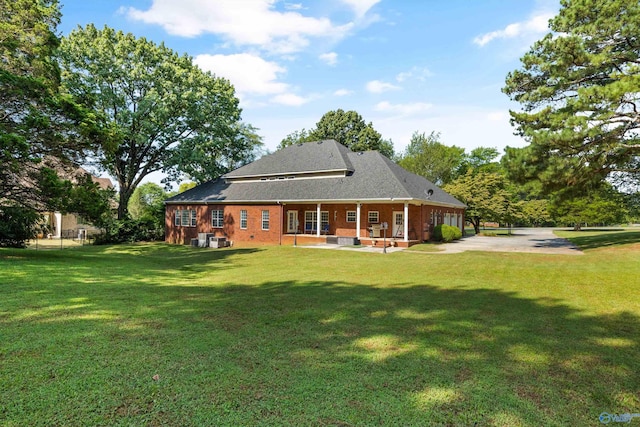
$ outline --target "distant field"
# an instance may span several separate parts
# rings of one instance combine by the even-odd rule
[[[155,244],[41,250],[0,250],[0,425],[167,425],[171,426],[272,425],[341,426],[370,425],[599,425],[599,414],[640,413],[640,234],[636,231],[560,232],[587,252],[581,257],[515,253],[481,253],[439,254],[404,252],[381,254],[286,247],[203,249]]]

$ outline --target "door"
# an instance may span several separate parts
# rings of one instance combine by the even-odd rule
[[[292,210],[288,211],[287,212],[287,219],[288,217],[287,226],[287,233],[295,233],[298,228],[298,211]]]
[[[392,237],[403,237],[404,227],[404,213],[399,211],[394,211],[393,214],[393,222]]]

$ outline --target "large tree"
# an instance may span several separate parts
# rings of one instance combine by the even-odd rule
[[[398,160],[398,164],[407,170],[428,179],[437,185],[442,185],[451,182],[457,175],[459,168],[464,164],[465,158],[465,149],[455,146],[447,146],[440,141],[440,133],[432,132],[428,135],[416,131],[413,134],[410,142],[403,153]]]
[[[64,210],[70,207],[65,199],[74,189],[69,180],[59,180],[58,173],[69,175],[81,160],[87,142],[95,138],[92,116],[59,92],[59,71],[54,56],[59,43],[56,30],[60,17],[58,1],[53,0],[0,0],[0,165],[0,212],[5,220],[16,221],[15,226],[27,231],[20,234],[21,238],[29,235],[33,226],[22,227],[38,218],[37,210]],[[15,227],[8,225],[14,235]],[[11,242],[20,241],[10,237]]]
[[[61,41],[62,81],[65,89],[85,106],[96,111],[102,130],[106,135],[101,148],[96,154],[96,162],[117,180],[119,188],[118,218],[124,218],[127,214],[128,200],[142,180],[151,173],[161,171],[168,175],[168,180],[176,180],[184,171],[191,178],[200,181],[215,178],[237,164],[245,156],[251,155],[259,141],[252,129],[241,124],[238,103],[233,86],[225,79],[217,77],[196,67],[189,56],[179,55],[162,44],[158,45],[144,38],[139,38],[106,27],[101,30],[89,25],[83,28],[79,27]],[[205,171],[198,165],[206,165]]]
[[[587,197],[577,198],[570,200],[564,200],[560,203],[550,205],[550,214],[557,222],[566,225],[572,225],[576,231],[580,230],[583,225],[606,225],[619,224],[625,219],[629,212],[625,203],[624,196],[609,185],[605,185],[603,189],[591,192]]]
[[[552,32],[536,43],[521,59],[522,68],[509,73],[503,91],[523,106],[523,111],[511,112],[512,122],[518,133],[531,143],[526,154],[529,175],[536,174],[549,191],[587,189],[613,174],[625,177],[638,177],[640,145],[640,3],[636,0],[561,0],[561,11],[549,24]]]
[[[485,221],[497,221],[511,224],[521,219],[523,203],[519,200],[515,191],[510,184],[505,175],[499,173],[485,172],[475,172],[470,170],[452,182],[443,186],[443,189],[467,205],[466,218],[474,227],[476,234],[480,232],[480,222]]]
[[[312,130],[307,130],[303,127],[299,132],[298,130],[291,133],[285,136],[281,141],[277,147],[278,150],[285,148],[292,145],[304,143],[313,141]]]
[[[361,115],[355,111],[345,111],[341,109],[325,113],[317,124],[315,129],[311,133],[312,140],[333,139],[349,148],[353,151],[363,151],[376,150],[388,157],[393,157],[393,144],[389,141],[384,140],[379,132],[374,129],[371,122],[366,123]]]

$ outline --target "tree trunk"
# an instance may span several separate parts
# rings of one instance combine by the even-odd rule
[[[118,210],[118,219],[121,220],[126,218],[129,216],[128,209],[128,203],[130,198],[132,194],[131,188],[126,184],[120,183],[119,199]]]
[[[477,236],[480,232],[480,218],[471,218],[470,221],[474,228],[475,233]]]

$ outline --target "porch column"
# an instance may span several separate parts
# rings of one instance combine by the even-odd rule
[[[55,212],[54,217],[55,215],[56,228],[55,233],[53,237],[59,238],[63,237],[61,236],[62,226],[62,214],[59,212]]]
[[[409,208],[409,204],[405,202],[404,207],[404,218],[403,225],[404,241],[408,243],[408,232]]]
[[[317,237],[320,237],[321,235],[321,205],[319,202],[317,205],[317,216],[316,233]]]
[[[361,221],[361,217],[360,219],[361,213],[361,204],[359,203],[357,203],[356,208],[356,224],[357,236],[356,234],[357,239],[360,239],[361,235],[360,236]]]

